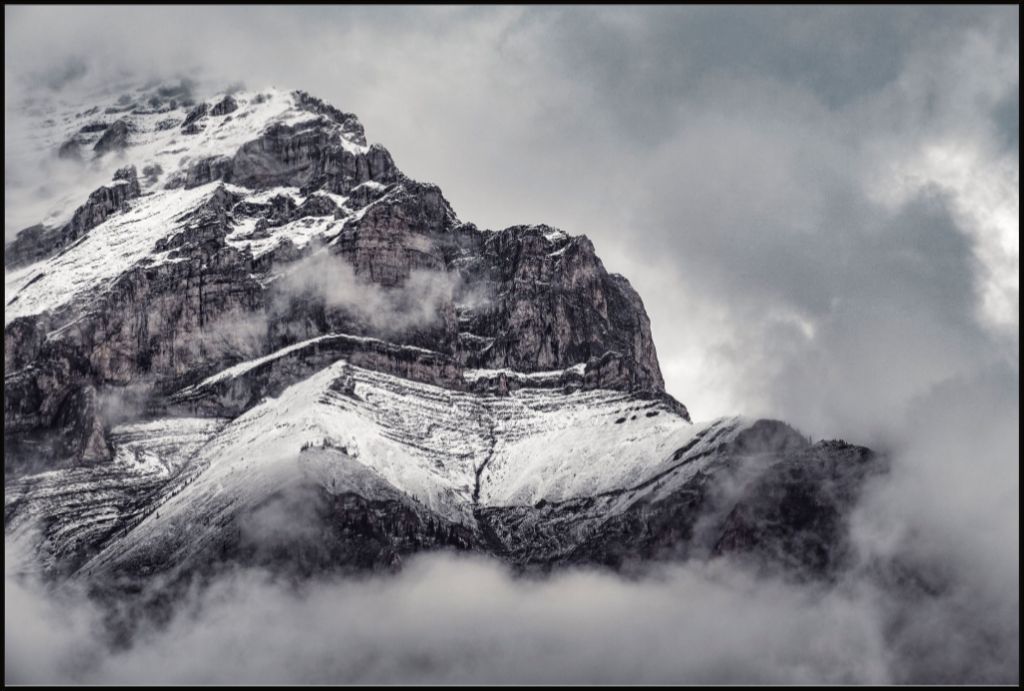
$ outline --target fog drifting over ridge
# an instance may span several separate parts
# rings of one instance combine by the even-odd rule
[[[703,419],[738,412],[783,416],[817,435],[883,435],[892,416],[935,383],[997,360],[1016,363],[1019,279],[1018,17],[1016,8],[764,8],[499,8],[264,8],[244,13],[231,8],[205,9],[202,23],[182,8],[8,8],[5,59],[7,117],[25,97],[49,97],[132,79],[198,77],[204,84],[300,87],[360,116],[372,141],[384,142],[407,175],[439,184],[462,218],[493,229],[524,222],[544,222],[591,236],[607,266],[628,276],[647,303],[669,390]],[[24,165],[13,166],[9,153],[5,190],[15,203]]]
[[[590,585],[621,610],[637,610],[636,630],[699,610],[692,628],[653,629],[711,639],[706,664],[683,654],[692,681],[729,679],[711,673],[734,669],[737,681],[885,681],[930,671],[938,679],[1014,680],[1019,673],[1019,10],[1015,8],[245,8],[5,8],[5,145],[21,132],[16,105],[28,98],[68,97],[124,79],[199,77],[201,84],[300,87],[361,118],[370,140],[384,143],[407,175],[438,184],[462,219],[489,228],[540,221],[591,237],[605,265],[629,278],[647,306],[668,389],[700,420],[731,413],[764,414],[787,420],[816,438],[835,435],[893,453],[893,476],[869,495],[855,522],[865,564],[896,557],[937,576],[943,595],[925,606],[908,601],[893,609],[908,616],[895,623],[878,614],[893,594],[860,571],[841,589],[822,595],[728,571],[709,581],[703,566],[681,567],[661,585],[618,582],[610,576],[572,575],[552,584],[519,584],[491,565],[473,563],[472,577],[520,627],[485,635],[483,646],[533,638],[567,646],[566,662],[541,657],[536,670],[557,679],[571,665],[618,674],[610,661],[626,660],[601,644],[605,613],[597,612],[583,643],[560,621],[515,616]],[[451,651],[423,650],[414,619],[395,626],[413,671],[422,659],[440,682],[484,671],[479,661],[448,659],[489,621],[467,607],[458,618]],[[129,679],[151,659],[200,647],[217,624],[200,616],[197,627],[178,626],[139,645],[139,657],[104,660],[85,679]],[[5,158],[5,238],[20,203],[35,199],[41,180],[29,160]],[[243,573],[239,578],[263,598],[262,622],[336,597],[330,584],[303,600]],[[367,585],[407,598],[457,567],[439,557],[390,584]],[[659,652],[648,680],[671,680],[675,650],[644,639]],[[288,651],[298,667],[326,673],[323,650],[299,647]],[[782,672],[745,657],[760,643],[788,663]],[[743,619],[746,609],[775,620],[794,602],[782,632]],[[219,611],[243,614],[246,597],[224,596]],[[804,608],[826,597],[821,630]],[[819,658],[801,657],[802,646],[817,639]],[[832,643],[861,657],[835,659]]]
[[[754,571],[750,564],[723,559],[651,566],[628,577],[598,569],[570,569],[542,577],[517,577],[496,560],[446,553],[411,557],[398,574],[291,581],[246,568],[226,571],[205,588],[190,588],[176,604],[166,626],[142,618],[128,646],[109,643],[105,609],[74,584],[52,588],[20,575],[17,545],[5,543],[5,681],[26,683],[393,683],[410,682],[787,683],[1012,682],[1019,678],[1019,475],[1004,475],[1006,461],[1020,452],[1015,416],[991,414],[988,405],[1015,411],[1019,397],[1006,394],[1000,371],[986,378],[936,392],[892,456],[893,473],[875,480],[851,522],[858,558],[832,582],[800,582]],[[974,437],[964,437],[961,424],[973,429]]]

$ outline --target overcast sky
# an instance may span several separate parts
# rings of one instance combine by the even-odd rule
[[[607,267],[628,277],[646,303],[668,388],[700,420],[731,413],[764,414],[788,420],[816,438],[836,435],[889,453],[893,470],[870,491],[850,521],[866,569],[827,591],[758,579],[717,563],[675,566],[659,580],[633,582],[585,572],[537,582],[512,579],[495,565],[427,558],[394,580],[312,585],[303,598],[243,575],[212,588],[202,616],[178,618],[124,654],[99,653],[77,680],[424,680],[614,680],[765,681],[1019,680],[1019,11],[1017,7],[485,7],[256,7],[5,8],[5,236],[43,169],[11,154],[21,133],[16,108],[28,98],[63,98],[130,79],[194,77],[215,91],[232,84],[304,89],[362,118],[369,140],[384,144],[407,175],[439,184],[461,218],[487,228],[542,222],[591,238]],[[81,668],[102,615],[5,583],[5,608],[18,624],[5,628],[5,679],[48,679],[67,673],[53,659]],[[872,575],[879,564],[896,564],[942,585],[935,597],[919,598],[876,589]]]
[[[810,433],[872,441],[903,422],[914,402],[942,383],[993,371],[1019,372],[1019,10],[1015,7],[824,7],[820,8],[586,7],[29,8],[5,8],[5,93],[9,109],[24,97],[109,82],[116,76],[196,77],[210,84],[303,88],[361,117],[370,140],[385,144],[407,175],[439,184],[462,219],[490,228],[540,221],[591,237],[609,269],[627,275],[646,302],[668,388],[699,420],[730,413],[768,414],[792,421]],[[18,176],[7,160],[7,189]]]

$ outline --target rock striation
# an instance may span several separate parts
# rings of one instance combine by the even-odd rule
[[[463,386],[456,370],[490,368],[528,373],[587,366],[582,386],[663,393],[663,384],[643,303],[624,278],[607,274],[590,241],[544,226],[518,226],[494,232],[461,222],[438,187],[407,179],[382,145],[367,146],[359,120],[308,95],[287,95],[295,112],[309,116],[294,123],[272,121],[230,153],[200,157],[168,175],[167,188],[189,190],[213,185],[217,188],[151,248],[174,261],[155,262],[149,254],[87,295],[88,304],[63,304],[48,312],[15,318],[5,333],[6,364],[20,373],[6,379],[8,442],[24,434],[60,433],[51,412],[82,387],[96,388],[145,381],[157,399],[178,386],[231,365],[238,357],[255,358],[318,335],[347,334],[426,349],[447,366],[416,371],[438,385]],[[433,318],[408,328],[359,319],[358,310],[333,308],[321,295],[283,296],[271,278],[316,251],[325,252],[351,267],[358,281],[387,290],[400,290],[414,274],[428,272],[453,289],[440,296]],[[132,199],[145,208],[135,166],[116,171],[114,184],[97,189],[61,229],[29,228],[6,249],[9,268],[35,262],[44,272],[45,259],[63,251],[113,214],[125,214]],[[240,225],[255,220],[254,235],[316,219],[342,219],[321,250],[311,244],[299,249],[285,238],[273,251],[258,257],[229,241]],[[245,350],[227,351],[211,346],[211,332],[238,322],[264,330]],[[182,127],[239,111],[239,102],[229,94],[212,106],[203,102],[189,110]],[[123,119],[106,128],[95,149],[107,149],[133,126]],[[303,202],[281,193],[256,203],[251,193],[278,188],[297,189]],[[66,374],[58,379],[39,375],[55,367]],[[386,371],[413,372],[389,365]],[[29,400],[32,414],[22,411]]]
[[[413,551],[440,548],[488,552],[528,570],[584,563],[624,568],[651,560],[737,555],[823,578],[846,559],[844,518],[865,479],[884,465],[870,450],[839,444],[811,445],[782,422],[729,419],[694,425],[685,406],[666,393],[644,303],[625,277],[607,272],[591,241],[542,224],[487,230],[461,220],[438,186],[408,178],[381,144],[368,144],[359,119],[304,92],[236,91],[197,103],[191,85],[150,87],[63,117],[46,141],[67,142],[49,155],[76,156],[91,146],[96,166],[119,161],[112,183],[94,190],[59,227],[25,228],[5,249],[5,531],[33,544],[46,573],[133,580],[161,573],[184,576],[228,560],[298,571],[392,568]],[[301,536],[281,542],[253,529],[265,512],[293,515]]]

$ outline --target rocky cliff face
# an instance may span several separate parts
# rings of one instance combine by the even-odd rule
[[[5,247],[5,267],[13,267],[38,261],[58,252],[74,242],[115,213],[127,210],[128,201],[139,197],[141,193],[137,172],[133,165],[114,172],[113,184],[99,188],[92,193],[82,206],[78,207],[68,223],[58,228],[47,228],[40,224],[24,230],[18,234],[13,242]]]
[[[118,165],[112,184],[98,188],[61,225],[28,227],[5,250],[5,525],[8,535],[28,535],[51,572],[137,577],[230,559],[314,569],[392,566],[412,551],[440,547],[486,551],[531,569],[581,562],[617,565],[667,555],[757,553],[825,574],[842,558],[843,513],[877,460],[868,451],[844,446],[808,446],[798,434],[777,423],[727,420],[694,427],[684,406],[666,394],[643,302],[624,277],[607,273],[590,240],[543,225],[484,230],[460,220],[438,187],[405,177],[382,145],[368,145],[359,119],[302,92],[235,92],[197,103],[186,88],[157,87],[53,120],[54,156],[76,155],[84,166]],[[316,540],[271,544],[251,528],[268,506],[285,508]],[[758,469],[743,496],[725,496],[725,479],[751,472]],[[95,122],[101,110],[115,121]]]
[[[453,384],[452,368],[503,368],[525,373],[563,369],[585,363],[592,373],[583,385],[660,392],[663,386],[643,304],[622,277],[609,276],[586,237],[572,238],[551,228],[520,226],[492,233],[461,222],[437,187],[406,179],[383,146],[367,146],[358,120],[303,93],[226,96],[211,107],[207,102],[192,107],[181,125],[220,129],[230,115],[240,118],[257,114],[238,105],[279,101],[279,116],[242,131],[252,136],[229,153],[194,157],[176,169],[168,162],[140,160],[141,165],[169,170],[164,186],[141,198],[133,213],[162,203],[179,188],[205,191],[183,215],[165,219],[164,234],[110,280],[85,286],[78,296],[48,295],[47,310],[17,309],[27,293],[56,289],[33,283],[58,270],[65,255],[106,249],[69,246],[115,213],[130,219],[127,201],[140,198],[140,186],[134,166],[116,172],[114,185],[97,189],[61,229],[32,228],[22,232],[7,251],[11,267],[34,262],[21,273],[27,279],[8,293],[4,357],[13,376],[5,379],[8,467],[18,467],[22,437],[61,433],[52,412],[84,389],[146,383],[156,397],[242,359],[260,357],[299,340],[334,333],[376,337],[429,350],[449,364],[435,383]],[[276,278],[321,252],[348,267],[361,284],[398,293],[415,273],[452,288],[438,297],[430,315],[408,327],[399,314],[392,325],[364,317],[357,305],[336,306],[323,292],[280,290]],[[112,131],[128,147],[127,132],[145,130],[147,119],[123,116],[95,143],[96,152],[109,150]],[[245,347],[221,349],[212,342],[235,323],[257,331]],[[263,190],[293,190],[268,197]],[[127,221],[116,233],[133,232]],[[42,374],[57,367],[59,378]],[[309,227],[311,237],[296,236]]]

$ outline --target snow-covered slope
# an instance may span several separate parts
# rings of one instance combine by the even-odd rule
[[[111,434],[116,450],[113,461],[107,464],[51,471],[5,481],[5,534],[10,544],[39,557],[38,568],[44,571],[60,571],[76,567],[91,553],[95,545],[126,535],[130,527],[159,504],[169,480],[182,477],[196,451],[217,434],[227,421],[214,418],[173,418],[114,427]]]
[[[94,228],[89,234],[63,252],[40,262],[5,272],[5,324],[19,317],[50,311],[101,290],[106,284],[143,260],[170,261],[165,256],[156,256],[156,242],[182,228],[184,215],[208,199],[218,184],[211,183],[189,190],[163,190],[129,203],[131,208]]]
[[[148,86],[88,104],[56,104],[38,111],[37,126],[24,142],[94,186],[53,196],[53,209],[6,246],[12,259],[5,262],[5,527],[8,543],[36,556],[45,573],[144,577],[156,571],[214,567],[222,560],[285,560],[313,568],[394,566],[407,553],[440,547],[486,551],[522,564],[587,560],[610,563],[692,543],[697,514],[716,511],[718,538],[745,545],[751,531],[730,524],[717,492],[740,467],[802,462],[795,476],[812,485],[847,450],[814,447],[783,423],[735,419],[692,425],[686,408],[665,393],[646,312],[626,278],[607,273],[589,239],[545,226],[517,226],[490,232],[460,220],[437,187],[405,177],[381,145],[368,146],[357,118],[305,94],[272,89],[218,93],[198,101],[186,86]],[[301,529],[266,551],[261,546],[284,525]],[[836,537],[824,520],[813,541],[824,544]],[[837,501],[826,493],[817,498],[824,516]]]
[[[301,126],[311,123],[324,124],[324,117],[299,106],[297,93],[268,88],[258,92],[215,93],[211,100],[217,104],[230,97],[237,109],[218,117],[206,116],[199,121],[205,126],[185,135],[180,126],[194,106],[126,110],[114,97],[84,111],[74,112],[71,105],[53,109],[36,130],[35,145],[40,156],[52,155],[63,143],[74,142],[87,152],[103,137],[101,125],[124,122],[128,134],[118,151],[93,153],[87,168],[92,179],[110,175],[125,162],[125,149],[130,151],[130,162],[142,172],[143,195],[63,252],[45,260],[5,272],[5,324],[19,317],[50,311],[86,294],[100,291],[105,284],[145,259],[148,266],[174,260],[165,252],[157,252],[156,243],[187,226],[186,213],[202,205],[219,186],[215,181],[189,188],[189,170],[205,162],[231,158],[241,147],[275,126]],[[302,248],[314,238],[335,235],[344,226],[344,218],[358,212],[344,206],[346,197],[320,192],[339,208],[341,217],[306,217],[273,229],[270,233],[254,235],[256,218],[238,218],[227,244],[260,257],[287,240]],[[277,195],[290,196],[297,206],[307,199],[293,186],[257,190],[230,184],[223,186],[245,203],[264,204]],[[55,208],[42,223],[54,229],[68,222],[84,196],[80,193],[55,201]],[[331,122],[328,127],[349,152],[363,155],[369,151],[360,133]],[[148,178],[145,171],[159,171]]]
[[[168,500],[86,566],[91,569],[131,559],[134,552],[200,551],[230,517],[250,511],[285,486],[310,481],[331,494],[352,491],[352,482],[371,474],[447,520],[475,527],[474,511],[478,506],[524,504],[587,496],[638,483],[671,460],[671,455],[706,427],[689,424],[661,402],[612,391],[580,391],[573,393],[525,389],[503,396],[471,394],[415,382],[358,367],[340,360],[240,415],[195,453]],[[242,373],[239,368],[218,376],[222,379]],[[335,455],[312,453],[319,449],[332,449]],[[187,561],[189,554],[183,553],[174,561]]]
[[[75,144],[75,158],[85,159],[85,189],[69,185],[66,192],[53,198],[49,213],[38,221],[52,226],[64,224],[91,188],[108,180],[116,169],[124,165],[126,157],[140,170],[159,168],[162,173],[150,184],[159,188],[169,179],[181,175],[193,163],[209,158],[233,155],[239,148],[273,125],[293,126],[315,121],[320,115],[300,107],[295,92],[272,87],[251,91],[209,92],[203,102],[220,105],[228,97],[234,100],[238,109],[221,115],[208,116],[208,122],[186,134],[181,126],[198,105],[188,86],[125,85],[124,89],[84,97],[73,101],[61,100],[27,105],[33,125],[14,145],[18,151],[5,157],[17,165],[30,165],[53,155],[70,142]],[[98,152],[94,149],[111,125],[120,121],[127,125],[125,148],[131,152],[128,157],[117,150]],[[337,131],[344,145],[354,152],[367,151],[361,131],[339,127]]]

